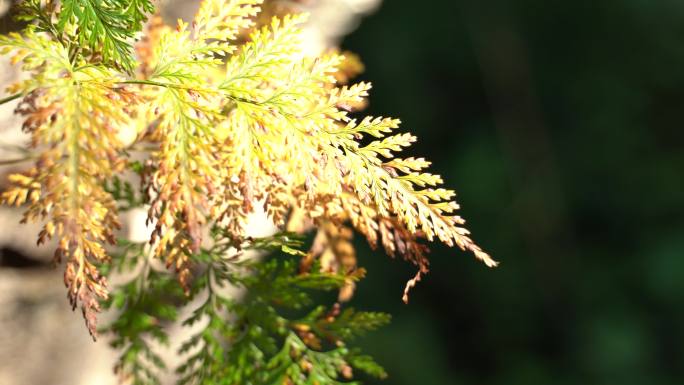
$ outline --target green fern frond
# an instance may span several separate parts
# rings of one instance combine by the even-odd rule
[[[121,68],[129,72],[133,70],[135,61],[132,55],[132,40],[142,28],[142,23],[147,19],[146,14],[154,9],[151,0],[63,0],[56,25],[58,32],[68,36],[75,30],[75,43],[82,47],[88,47],[92,53],[102,54],[103,63]]]
[[[206,298],[184,322],[185,326],[204,322],[206,326],[182,345],[180,353],[194,352],[177,371],[182,375],[180,384],[265,384],[282,383],[286,378],[298,384],[304,378],[324,384],[336,384],[335,380],[351,370],[346,359],[353,360],[348,349],[340,346],[348,339],[386,324],[390,317],[381,313],[369,313],[346,310],[340,314],[338,310],[326,313],[323,307],[316,308],[302,320],[290,320],[281,314],[282,309],[304,309],[313,303],[309,291],[333,291],[345,283],[345,277],[315,270],[306,274],[298,274],[296,260],[275,258],[251,267],[246,271],[230,268],[223,259],[216,256],[200,260],[213,260],[196,284],[201,286]],[[243,288],[246,295],[244,299],[237,301],[223,298],[217,285],[226,280]],[[311,360],[311,368],[300,372],[294,367]],[[279,242],[277,236],[268,242],[258,241],[268,247]],[[295,353],[302,356],[292,362],[292,355],[283,352]],[[216,275],[217,267],[222,265],[228,269],[217,269],[225,275]],[[334,347],[330,348],[322,345],[321,340]]]
[[[150,340],[168,347],[169,337],[163,324],[175,321],[178,315],[176,304],[183,296],[171,274],[160,272],[152,267],[143,245],[121,241],[122,253],[115,256],[111,268],[118,272],[135,273],[127,282],[113,289],[112,294],[108,300],[103,302],[105,307],[118,313],[118,317],[100,331],[113,335],[110,346],[121,351],[115,370],[120,376],[135,385],[160,385],[160,374],[167,370],[167,365],[151,345]]]

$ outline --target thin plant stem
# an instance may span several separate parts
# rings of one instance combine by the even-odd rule
[[[11,95],[4,98],[0,99],[0,105],[4,104],[17,99],[23,96],[25,94],[23,93],[16,93],[18,94]]]

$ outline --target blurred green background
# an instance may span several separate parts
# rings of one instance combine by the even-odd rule
[[[390,379],[368,384],[508,384],[684,384],[684,134],[680,127],[684,104],[684,2],[680,0],[515,0],[440,0],[432,1],[388,0],[344,42],[343,47],[359,54],[368,67],[362,79],[374,82],[369,113],[402,117],[404,127],[420,137],[410,154],[427,156],[455,190],[475,240],[502,264],[490,271],[469,254],[435,245],[432,254],[432,271],[412,293],[410,306],[400,302],[403,283],[414,275],[413,267],[372,251],[359,239],[361,262],[370,271],[354,301],[364,308],[393,313],[393,324],[363,340],[366,347],[389,371]]]

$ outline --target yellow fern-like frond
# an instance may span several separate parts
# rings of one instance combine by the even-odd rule
[[[279,81],[288,74],[291,65],[302,59],[301,46],[302,39],[300,26],[308,17],[304,14],[292,16],[288,15],[284,19],[274,18],[270,25],[256,31],[250,37],[250,41],[241,47],[240,51],[231,57],[227,65],[225,78],[219,86],[228,96],[235,98],[258,98],[260,94],[260,83]]]
[[[380,218],[392,218],[393,223],[400,224],[411,234],[419,234],[429,240],[438,239],[450,246],[456,245],[472,252],[489,266],[497,264],[471,241],[461,218],[453,213],[459,208],[453,200],[454,192],[440,187],[443,178],[423,171],[430,164],[422,159],[394,159],[394,154],[411,145],[417,139],[409,133],[393,134],[400,122],[396,119],[367,117],[358,122],[349,118],[347,114],[367,96],[370,84],[365,83],[337,88],[333,75],[342,61],[340,56],[334,55],[311,61],[305,57],[296,43],[299,39],[298,18],[287,18],[281,22],[276,18],[271,25],[253,34],[252,39],[228,62],[226,78],[220,86],[221,91],[236,106],[229,117],[241,123],[228,126],[228,136],[244,138],[237,148],[232,166],[240,170],[248,168],[253,180],[286,173],[289,186],[302,186],[304,204],[321,196],[338,195],[351,190],[363,203],[372,204]],[[363,136],[371,136],[378,140],[362,145]]]
[[[69,58],[68,50],[62,45],[50,39],[48,33],[36,32],[34,28],[28,27],[23,35],[13,32],[7,35],[0,35],[0,54],[11,54],[11,60],[12,64],[20,63],[23,70],[30,72],[32,76],[9,87],[9,91],[13,93],[19,92],[25,93],[38,87],[49,84],[73,68]]]
[[[469,232],[462,227],[464,220],[453,213],[460,207],[451,199],[456,195],[453,191],[437,187],[442,183],[441,177],[427,173],[416,172],[415,169],[423,169],[427,164],[413,160],[392,160],[394,153],[411,144],[416,138],[409,134],[401,134],[384,137],[386,133],[398,127],[399,122],[394,120],[366,118],[360,125],[350,124],[340,131],[330,133],[343,140],[331,140],[332,144],[342,146],[346,154],[341,160],[349,171],[347,182],[363,200],[372,200],[383,217],[389,214],[397,215],[412,233],[419,231],[429,240],[437,238],[449,246],[457,245],[461,248],[472,252],[489,266],[496,266],[495,262],[468,237]],[[364,134],[368,134],[381,139],[362,147],[350,139],[350,135],[354,135],[358,138]]]
[[[254,18],[259,12],[263,0],[207,0],[202,2],[194,23],[195,34],[205,40],[212,39],[222,41],[234,40],[238,35],[241,30],[251,27],[254,23]]]
[[[155,128],[149,137],[160,143],[160,149],[156,154],[158,168],[152,178],[152,199],[149,217],[156,225],[153,240],[157,254],[166,258],[167,264],[177,269],[182,283],[186,286],[191,262],[190,255],[198,251],[202,240],[202,227],[212,220],[220,218],[220,210],[215,207],[225,207],[227,196],[233,189],[225,182],[227,173],[222,170],[219,163],[220,126],[222,105],[212,75],[217,71],[221,61],[218,55],[227,55],[232,49],[225,40],[233,38],[238,29],[250,25],[249,16],[257,11],[257,1],[235,1],[218,10],[219,2],[208,1],[203,4],[195,20],[193,32],[189,30],[187,25],[181,22],[176,30],[166,30],[160,37],[154,51],[149,78],[144,80],[148,83],[149,110],[154,112],[150,117],[150,122],[156,121]]]

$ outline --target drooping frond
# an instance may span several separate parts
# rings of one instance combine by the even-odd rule
[[[214,125],[219,114],[219,105],[207,75],[220,61],[213,55],[224,50],[222,43],[209,42],[193,37],[185,24],[180,24],[176,31],[167,30],[162,33],[155,48],[148,81],[163,85],[148,87],[149,103],[149,122],[156,121],[155,128],[148,137],[159,143],[160,149],[156,152],[157,168],[152,178],[152,201],[149,218],[156,226],[153,241],[157,242],[157,255],[165,257],[169,266],[174,266],[178,271],[181,282],[186,287],[189,276],[190,254],[199,250],[202,228],[207,222],[213,196],[222,188],[217,153],[217,142]]]
[[[456,193],[439,187],[442,183],[441,177],[420,171],[429,163],[412,159],[393,159],[394,153],[400,151],[416,140],[411,134],[384,135],[399,127],[399,120],[366,118],[360,123],[351,122],[338,131],[328,132],[335,138],[330,141],[331,145],[342,148],[346,156],[339,159],[348,171],[346,179],[349,186],[365,201],[371,200],[376,206],[383,217],[390,213],[400,218],[412,234],[419,231],[429,240],[437,238],[449,246],[457,245],[462,249],[471,251],[481,260],[491,267],[497,264],[468,237],[468,231],[460,226],[464,223],[462,218],[453,214],[459,207],[452,199]],[[362,147],[355,138],[360,138],[365,134],[380,138]]]
[[[90,67],[76,70],[64,65],[62,77],[58,80],[52,80],[49,87],[33,89],[16,109],[25,118],[23,130],[31,134],[31,146],[41,152],[35,167],[26,173],[12,176],[13,187],[3,193],[2,198],[6,203],[19,205],[29,203],[23,221],[45,221],[38,241],[39,245],[54,236],[60,240],[55,256],[56,260],[66,259],[67,264],[64,277],[72,307],[81,306],[90,332],[96,336],[95,316],[99,308],[98,299],[107,297],[106,282],[95,265],[108,259],[104,244],[114,242],[113,231],[119,227],[115,202],[102,185],[120,166],[118,150],[122,147],[116,137],[117,129],[128,122],[127,107],[133,102],[134,96],[115,84],[115,75],[104,67]]]
[[[205,216],[209,212],[211,196],[219,188],[213,137],[203,115],[213,113],[195,100],[185,91],[169,88],[163,91],[156,99],[158,103],[161,116],[154,136],[160,140],[160,148],[158,152],[158,167],[152,179],[153,198],[149,216],[156,222],[155,239],[158,239],[157,254],[166,258],[168,265],[173,266],[179,271],[181,281],[185,286],[189,265],[189,255],[199,250],[202,237],[202,226],[207,223]]]

